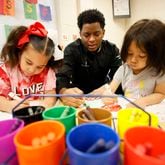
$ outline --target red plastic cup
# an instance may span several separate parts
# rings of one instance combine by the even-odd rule
[[[140,126],[138,127],[134,127],[127,130],[125,134],[124,147],[124,165],[165,165],[165,148],[164,144],[165,138],[165,131],[162,130],[158,128],[144,126]],[[144,147],[143,149],[144,144],[150,144],[150,151],[148,155],[148,153],[144,153]],[[159,158],[163,155],[164,155],[164,159]],[[139,148],[141,148],[141,152],[140,150]]]

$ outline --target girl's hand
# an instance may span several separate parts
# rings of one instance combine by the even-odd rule
[[[89,94],[98,95],[102,95],[105,91],[105,85],[102,86],[96,89],[89,93]]]
[[[102,98],[103,103],[106,105],[111,105],[117,103],[117,97],[112,98],[108,97],[104,98]]]
[[[10,100],[9,103],[8,107],[7,105],[6,108],[7,112],[11,112],[14,107],[20,103],[20,101],[16,100]],[[16,107],[15,111],[16,110],[30,106],[29,105],[29,103],[28,102],[24,102],[22,103],[17,107]]]

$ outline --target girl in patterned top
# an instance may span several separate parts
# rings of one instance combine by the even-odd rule
[[[125,62],[116,72],[114,76],[112,81],[109,86],[106,87],[114,93],[119,85],[122,84],[122,88],[124,92],[125,96],[135,101],[134,103],[144,108],[145,106],[160,103],[165,97],[165,49],[164,45],[165,39],[165,24],[159,20],[155,19],[142,19],[133,24],[127,32],[124,38],[123,44],[121,50],[121,59]],[[104,100],[103,98],[104,102],[108,102],[108,98]],[[133,105],[128,104],[128,107]]]
[[[54,43],[47,35],[48,32],[42,24],[37,22],[28,27],[24,26],[19,26],[12,30],[7,39],[6,43],[2,49],[1,56],[1,61],[3,62],[0,66],[0,110],[9,112],[19,103],[21,99],[25,98],[28,94],[55,94],[56,84],[55,70],[57,62],[55,60],[54,53],[55,47]],[[45,107],[49,107],[55,105],[56,97],[43,97],[45,98],[37,97],[33,97],[35,98],[30,98],[20,105],[23,107],[29,105],[32,100],[37,100],[37,103]],[[12,95],[15,95],[14,99],[13,100]]]

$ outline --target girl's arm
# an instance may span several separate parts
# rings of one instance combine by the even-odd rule
[[[46,108],[48,108],[54,106],[56,102],[56,97],[44,97],[43,99],[41,98],[37,99],[39,100],[31,101],[30,106],[31,104],[32,106],[34,101],[34,104],[41,105],[45,107]],[[55,90],[48,90],[50,91],[45,91],[45,94],[56,94]]]
[[[111,93],[114,94],[119,86],[121,84],[118,83],[114,80],[112,80],[109,86],[109,90],[111,90]]]
[[[0,96],[0,111],[9,112],[11,113],[11,111],[13,108],[14,107],[18,104],[19,104],[20,100],[10,100],[4,97],[5,96]],[[44,99],[35,100],[34,102],[35,102],[34,104],[41,105],[45,107],[46,108],[50,107],[55,105],[56,99],[55,97],[44,97]],[[33,105],[33,101],[32,102],[30,98],[29,100],[27,100],[19,105],[20,106],[16,108],[18,109],[23,108],[29,106],[29,105]],[[46,91],[46,94],[55,94],[55,90],[50,90],[52,91]]]
[[[143,108],[145,108],[147,106],[160,103],[165,97],[165,95],[164,95],[160,93],[153,93],[149,95],[138,99],[135,101],[133,102]],[[127,107],[131,107],[134,106],[130,104],[128,105],[127,106]]]
[[[98,95],[100,94],[101,95],[104,94],[104,95],[108,94],[106,95],[110,94],[114,94],[119,86],[119,84],[114,80],[112,80],[110,84],[106,83],[108,84],[105,84],[102,86],[96,89],[89,94],[93,94]]]
[[[156,104],[160,103],[165,97],[165,82],[159,84],[157,84],[153,93],[147,96],[137,99],[134,103],[138,105],[143,108],[145,108],[145,106]],[[127,107],[133,106],[129,104]]]
[[[103,94],[105,95],[108,94],[106,95],[110,94],[114,94],[119,86],[122,80],[124,69],[124,65],[121,65],[118,69],[114,75],[114,76],[111,82],[110,83],[109,85],[108,83],[104,85],[99,88],[94,90],[94,91],[91,92],[91,94]]]
[[[105,90],[103,94],[104,95],[110,95],[115,93],[120,84],[118,83],[116,82],[118,81],[112,80],[110,84],[106,84],[105,86]],[[106,106],[107,105],[108,105],[113,103],[117,101],[116,98],[106,97],[104,98],[103,96],[102,100]]]
[[[12,112],[10,111],[21,101],[19,100],[10,100],[3,96],[0,96],[0,111],[8,112]],[[16,109],[22,108],[28,106],[28,104],[27,103],[23,103]]]

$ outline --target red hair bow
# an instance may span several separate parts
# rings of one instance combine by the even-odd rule
[[[34,35],[42,37],[46,37],[48,32],[47,31],[43,25],[39,22],[34,23],[33,25],[29,26],[29,28],[27,29],[19,40],[17,46],[18,48],[22,48],[22,47],[24,44],[29,42],[29,37],[30,35]]]

